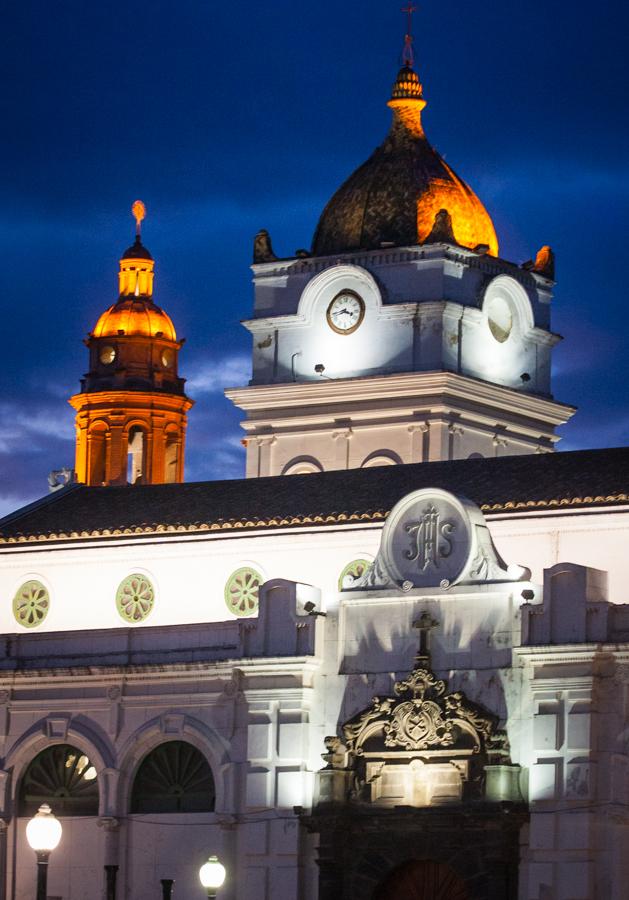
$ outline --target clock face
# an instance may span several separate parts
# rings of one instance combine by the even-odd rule
[[[109,365],[113,363],[116,357],[116,351],[114,347],[110,345],[105,345],[101,347],[99,355],[100,361],[103,365]]]
[[[353,333],[361,325],[365,312],[364,301],[353,291],[343,291],[334,298],[327,309],[327,320],[330,327],[339,334],[346,335]]]
[[[174,360],[174,355],[173,350],[169,348],[165,348],[162,352],[161,357],[162,365],[166,368],[172,367]]]

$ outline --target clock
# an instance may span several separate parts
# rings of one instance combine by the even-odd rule
[[[329,304],[326,315],[328,324],[332,330],[341,335],[348,335],[356,331],[363,321],[365,310],[364,302],[359,295],[352,291],[346,290],[339,293]]]
[[[109,345],[105,345],[100,348],[99,356],[100,362],[104,365],[109,365],[113,363],[116,357],[116,350],[113,346]]]
[[[161,360],[163,367],[167,368],[171,368],[173,364],[174,360],[174,351],[170,348],[164,348],[161,355]]]

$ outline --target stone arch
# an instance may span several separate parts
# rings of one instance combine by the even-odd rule
[[[516,331],[523,335],[530,331],[534,328],[534,317],[530,299],[524,287],[509,275],[499,275],[490,281],[485,292],[482,305],[483,316],[488,320],[491,306],[493,302],[502,302],[508,306],[513,316]]]
[[[283,475],[308,474],[323,472],[323,468],[320,462],[314,457],[306,455],[301,455],[290,460],[284,467],[281,473]]]
[[[123,434],[123,446],[126,450],[127,466],[126,479],[129,484],[139,484],[146,480],[149,455],[147,446],[150,433],[150,429],[146,421],[139,419],[133,419],[126,423]]]
[[[308,282],[300,298],[297,316],[305,322],[311,321],[316,309],[320,304],[326,306],[337,294],[346,289],[359,291],[366,305],[379,313],[382,307],[382,295],[378,283],[372,274],[362,267],[349,264],[339,264],[327,268]]]
[[[70,744],[85,754],[96,769],[99,789],[99,815],[106,815],[110,799],[110,794],[107,776],[113,769],[115,762],[115,753],[108,739],[94,722],[52,715],[39,720],[12,745],[5,759],[4,768],[11,772],[10,802],[12,811],[16,814],[18,790],[22,779],[30,764],[41,751],[56,745]]]
[[[401,465],[402,461],[401,457],[393,451],[386,449],[381,449],[372,452],[365,458],[361,464],[361,468],[369,468],[381,466]]]
[[[131,799],[133,784],[138,770],[143,760],[160,745],[168,741],[185,741],[197,749],[206,759],[214,776],[215,798],[215,813],[230,807],[233,793],[231,770],[228,753],[228,743],[210,726],[177,711],[166,712],[147,723],[133,734],[121,750],[119,756],[119,766],[120,774],[117,793],[117,809],[125,815],[131,807]]]
[[[373,894],[373,900],[470,900],[470,895],[462,878],[446,863],[429,860],[407,860],[385,876]]]

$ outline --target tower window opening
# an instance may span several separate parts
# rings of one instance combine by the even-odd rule
[[[130,484],[142,484],[144,473],[144,454],[145,444],[143,431],[139,427],[134,427],[129,431],[127,461],[127,482]]]

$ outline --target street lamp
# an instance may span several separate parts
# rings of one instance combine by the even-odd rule
[[[226,869],[219,861],[217,857],[214,855],[209,857],[208,861],[201,866],[199,873],[200,880],[203,887],[207,889],[207,898],[216,898],[218,889],[223,885],[226,875]]]
[[[29,845],[35,851],[37,859],[37,900],[47,900],[47,873],[50,854],[59,844],[62,834],[62,827],[60,821],[53,815],[49,804],[42,804],[37,813],[28,823],[26,827],[26,834]]]

